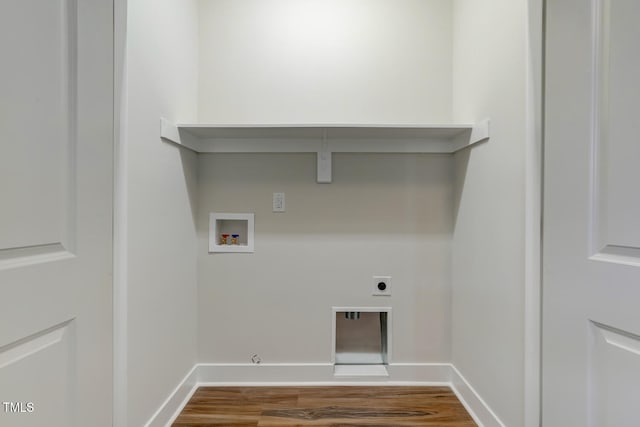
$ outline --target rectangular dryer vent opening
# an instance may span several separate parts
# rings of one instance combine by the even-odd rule
[[[334,334],[333,359],[335,370],[335,375],[354,376],[388,376],[386,368],[390,359],[390,308],[334,308],[333,316]]]

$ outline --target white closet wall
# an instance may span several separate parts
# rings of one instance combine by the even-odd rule
[[[450,300],[449,296],[453,182],[451,156],[442,155],[334,154],[334,183],[318,185],[315,181],[315,154],[201,154],[198,163],[198,193],[200,360],[206,363],[249,363],[253,354],[258,353],[264,363],[331,363],[332,337],[332,306],[389,307],[393,309],[393,362],[447,362],[450,358]],[[255,254],[208,254],[208,215],[210,211],[255,212]],[[373,275],[393,276],[392,296],[373,296]],[[286,213],[272,213],[273,192],[286,192]]]
[[[196,237],[194,224],[196,180],[196,154],[159,141],[158,118],[162,116],[177,120],[195,120],[197,100],[197,2],[188,0],[137,0],[128,2],[127,69],[126,145],[127,149],[127,269],[127,378],[128,426],[143,426],[196,363],[196,257]]]
[[[451,156],[399,154],[337,154],[333,155],[333,184],[319,185],[315,182],[315,154],[266,154],[200,155],[198,166],[198,192],[200,360],[206,363],[248,363],[255,352],[267,363],[331,363],[331,306],[387,306],[393,308],[393,363],[447,362],[450,358],[450,258],[452,230],[453,165]],[[300,0],[200,1],[200,57],[199,118],[201,123],[383,123],[451,123],[451,2],[444,0]],[[207,254],[208,216],[210,212],[252,212],[256,214],[255,253],[251,255]],[[372,276],[392,275],[394,285],[391,297],[372,297]],[[271,213],[273,192],[286,192],[286,213]]]
[[[252,354],[259,354],[264,363],[330,364],[331,360],[331,306],[393,307],[393,363],[452,363],[506,426],[517,427],[524,424],[525,151],[527,106],[527,0],[140,0],[129,3],[128,70],[128,130],[129,398],[130,425],[143,425],[195,363],[250,364]],[[316,153],[198,153],[159,140],[159,120],[162,116],[172,123],[265,124],[425,124],[474,123],[491,118],[491,141],[453,154],[334,153],[332,184],[316,184]],[[209,212],[255,213],[255,253],[211,253],[207,252]],[[371,296],[373,275],[393,276],[392,297]],[[272,213],[272,194],[286,193],[286,213]]]
[[[455,120],[473,120],[490,115],[492,120],[491,142],[455,154],[456,172],[456,202],[454,223],[452,283],[452,343],[453,363],[506,426],[523,426],[524,366],[524,282],[525,218],[525,164],[527,97],[526,67],[527,55],[527,2],[510,0],[455,0],[454,5],[454,81],[453,111]]]
[[[447,123],[451,120],[451,1],[447,0],[200,0],[200,57],[199,122],[204,123]]]

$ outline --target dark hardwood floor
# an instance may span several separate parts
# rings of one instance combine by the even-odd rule
[[[342,386],[330,387],[200,387],[174,423],[172,427],[211,427],[218,426],[241,427],[285,427],[304,426],[327,427],[370,427],[389,426],[408,427],[429,426],[452,427],[477,427],[449,387]]]

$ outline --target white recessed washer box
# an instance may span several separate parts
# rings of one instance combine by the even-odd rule
[[[229,213],[211,212],[210,217],[209,244],[209,253],[254,253],[254,213]],[[228,235],[225,239],[222,235]]]

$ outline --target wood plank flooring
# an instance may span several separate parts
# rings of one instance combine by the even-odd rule
[[[211,427],[218,426],[241,427],[287,427],[304,426],[327,427],[375,427],[386,426],[409,427],[428,426],[451,427],[477,427],[449,387],[336,386],[332,387],[200,387],[174,423],[172,427]]]

